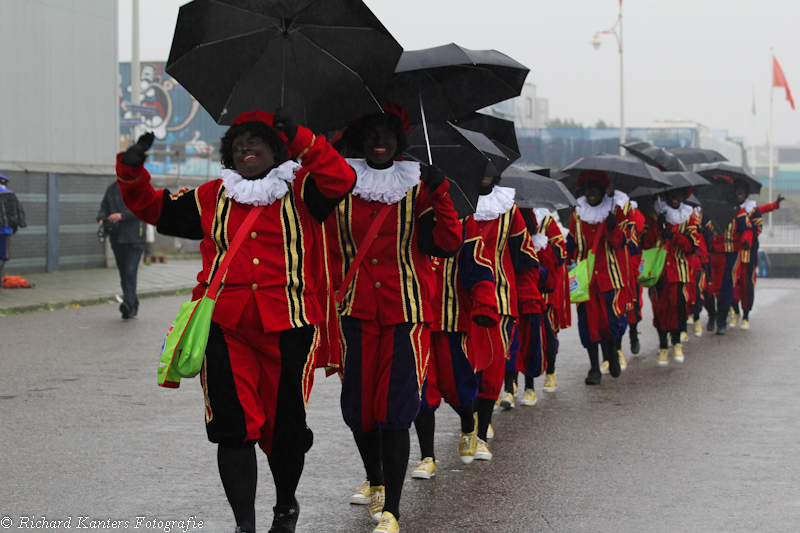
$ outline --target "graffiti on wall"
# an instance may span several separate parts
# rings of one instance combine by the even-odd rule
[[[146,131],[153,131],[156,139],[154,147],[156,155],[148,160],[146,165],[151,174],[177,174],[189,176],[218,176],[220,169],[218,154],[219,141],[227,127],[219,126],[191,95],[177,81],[164,71],[164,62],[140,62],[139,82],[141,105],[149,108],[147,113],[135,113],[131,111],[131,63],[119,63],[118,95],[120,114],[120,147],[124,148]],[[134,127],[129,124],[135,121],[141,122]],[[164,151],[164,155],[157,154]]]

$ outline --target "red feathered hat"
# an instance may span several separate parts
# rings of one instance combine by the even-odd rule
[[[581,187],[583,183],[589,181],[593,181],[597,182],[602,185],[605,190],[610,186],[610,181],[607,174],[605,172],[597,170],[585,170],[578,176],[578,187]]]
[[[232,123],[232,125],[253,121],[263,122],[273,128],[273,124],[274,114],[258,110],[251,111],[240,113],[236,119]]]
[[[386,100],[383,106],[384,112],[390,113],[396,116],[400,119],[404,131],[407,135],[410,130],[410,122],[408,113],[403,107],[392,101]]]

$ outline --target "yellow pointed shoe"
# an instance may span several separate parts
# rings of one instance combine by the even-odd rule
[[[657,363],[658,366],[667,366],[669,362],[668,359],[668,353],[669,353],[667,349],[659,349]]]
[[[350,504],[362,505],[366,505],[370,503],[370,482],[366,479],[356,490],[353,495],[350,496],[349,501]]]
[[[688,342],[690,338],[689,337],[688,333],[684,331],[683,330],[680,334],[680,339],[681,343]]]
[[[748,319],[743,319],[741,324],[740,329],[745,330],[749,330],[750,328],[750,324]]]
[[[385,486],[376,486],[370,487],[371,495],[368,510],[375,520],[379,520],[381,516],[385,502]]]
[[[533,389],[526,389],[523,397],[519,404],[526,406],[532,406],[536,404],[537,400],[537,395]]]
[[[474,459],[477,446],[477,438],[476,434],[477,430],[477,421],[474,428],[471,433],[461,433],[461,438],[459,444],[459,456],[463,464],[470,464]]]
[[[400,530],[398,522],[392,513],[385,511],[381,515],[378,521],[378,526],[374,529],[372,533],[399,533]]]
[[[476,460],[490,461],[494,455],[489,451],[488,444],[484,441],[479,438],[477,440],[477,448],[475,456]]]
[[[603,361],[600,366],[600,370],[601,374],[608,374],[609,372],[609,362],[607,361]]]
[[[681,343],[673,345],[673,358],[676,362],[680,363],[684,362],[684,355],[682,347]]]
[[[702,324],[699,320],[694,323],[694,334],[697,338],[702,336],[703,329]]]
[[[620,370],[622,371],[626,370],[627,367],[627,363],[622,350],[618,350],[618,357],[620,366]]]
[[[429,479],[435,476],[436,468],[435,462],[432,457],[427,457],[420,461],[417,467],[411,472],[411,477],[415,479]]]
[[[557,389],[556,377],[555,373],[545,375],[545,381],[543,387],[543,391],[548,392],[555,392]]]

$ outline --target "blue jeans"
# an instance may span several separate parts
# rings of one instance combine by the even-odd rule
[[[144,243],[116,243],[112,242],[111,246],[114,253],[116,262],[120,275],[121,286],[123,293],[123,302],[127,304],[131,310],[135,313],[138,309],[139,302],[136,293],[138,265],[144,249]]]

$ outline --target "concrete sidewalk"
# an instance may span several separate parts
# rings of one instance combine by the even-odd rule
[[[96,269],[59,271],[51,273],[29,274],[23,277],[36,287],[27,289],[0,289],[0,312],[22,312],[76,305],[86,305],[113,300],[116,295],[122,295],[119,274],[116,268],[100,268]],[[191,289],[196,285],[196,275],[202,269],[201,259],[173,260],[163,264],[140,265],[138,272],[137,293],[140,299],[144,297],[174,294],[176,290]]]

